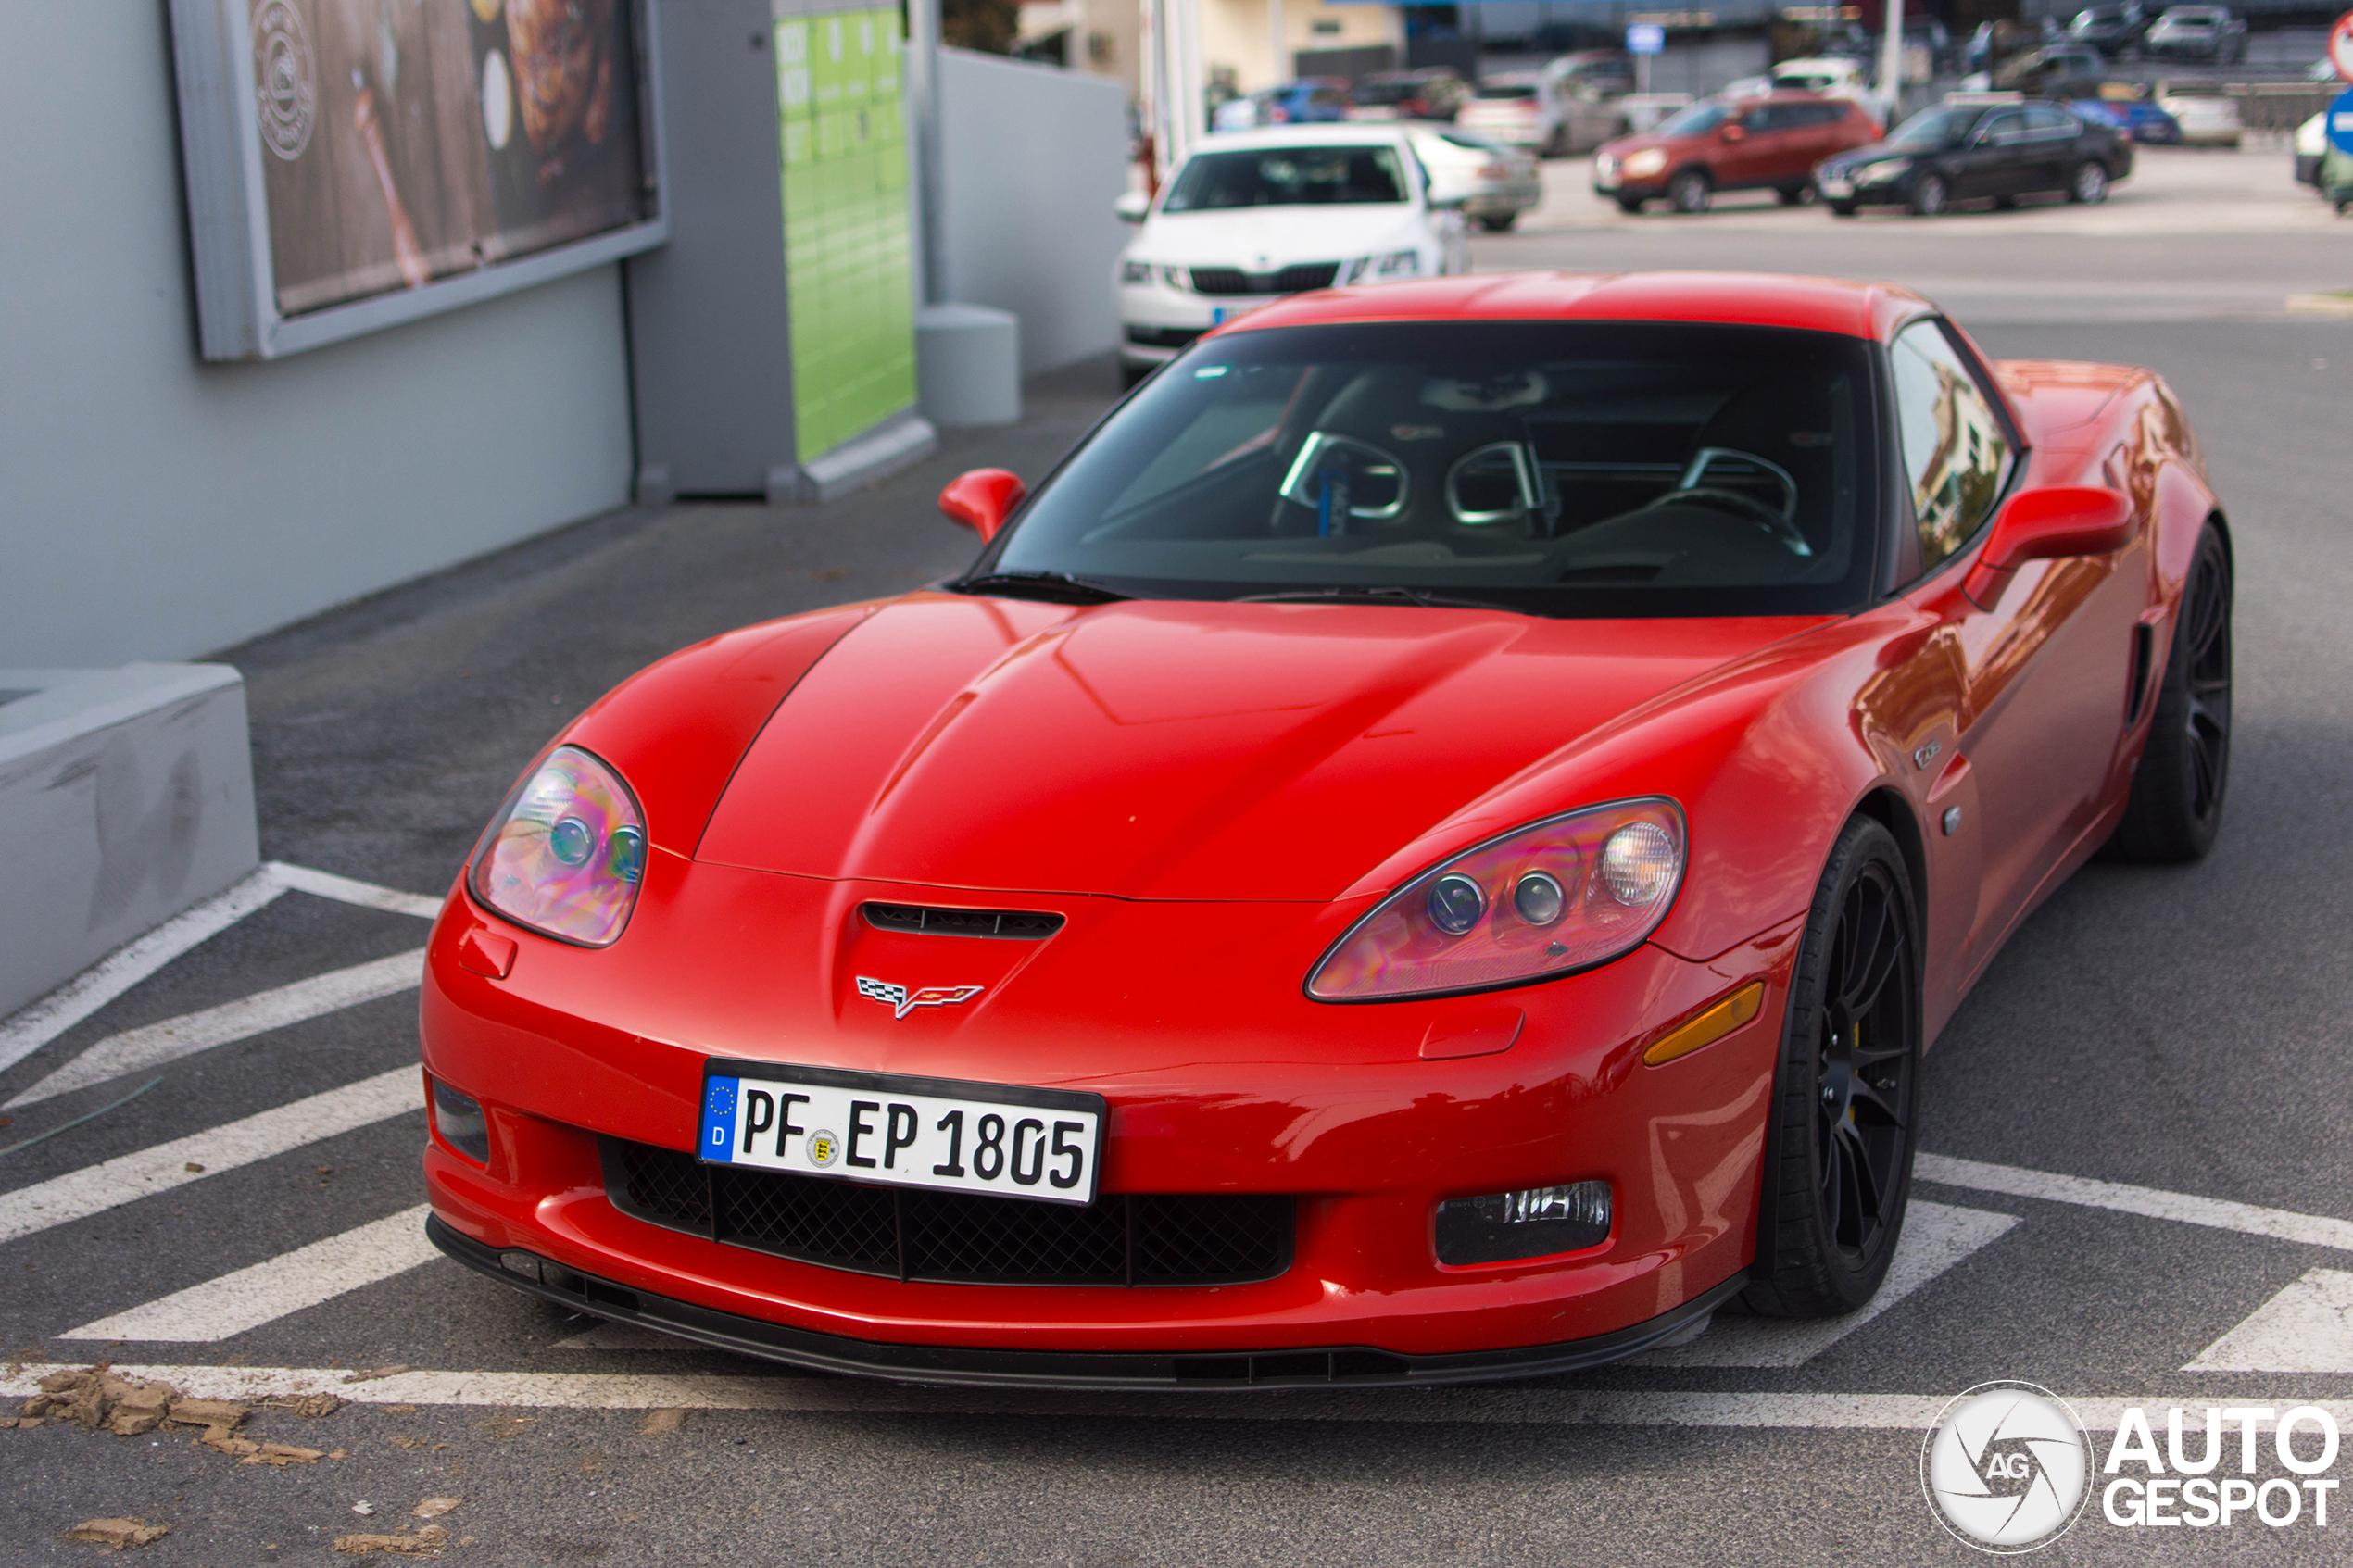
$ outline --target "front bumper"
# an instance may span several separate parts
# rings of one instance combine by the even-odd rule
[[[1757,1174],[1794,925],[1702,964],[1647,947],[1585,975],[1481,997],[1338,1008],[1305,999],[1302,973],[1358,909],[1287,905],[1165,906],[1103,898],[1025,897],[1069,917],[1062,933],[1038,946],[970,942],[952,962],[1005,960],[1013,970],[969,1006],[894,1017],[820,977],[918,969],[917,942],[938,969],[942,938],[842,933],[858,900],[975,903],[974,894],[788,877],[656,856],[625,939],[599,952],[539,939],[453,896],[430,947],[420,1017],[427,1071],[483,1103],[491,1135],[486,1166],[433,1140],[423,1168],[439,1224],[491,1252],[520,1251],[621,1290],[778,1329],[926,1357],[1005,1352],[1133,1356],[1322,1354],[1341,1346],[1403,1357],[1614,1355],[1640,1346],[1612,1337],[1668,1315],[1741,1275],[1752,1256]],[[609,1197],[600,1139],[686,1151],[694,1146],[704,1060],[718,1055],[1101,1092],[1112,1105],[1101,1185],[1106,1194],[1271,1195],[1292,1200],[1291,1265],[1276,1277],[1213,1285],[988,1284],[877,1276],[761,1251],[633,1218]],[[1618,1195],[1610,1239],[1581,1252],[1465,1268],[1437,1263],[1430,1233],[1441,1199],[1602,1177]],[[1757,977],[1769,988],[1758,1021],[1703,1050],[1656,1069],[1639,1059],[1657,1033]],[[1422,1053],[1468,1017],[1499,1010],[1521,1020],[1507,1048],[1468,1057]],[[467,969],[459,946],[484,926],[522,947],[504,981]]]
[[[1204,295],[1155,282],[1146,284],[1118,284],[1118,304],[1122,325],[1121,357],[1131,364],[1157,364],[1174,358],[1201,335],[1226,321],[1284,298],[1278,295]]]
[[[1616,1361],[1671,1340],[1730,1300],[1747,1282],[1741,1274],[1644,1323],[1584,1339],[1498,1351],[1413,1356],[1352,1345],[1209,1354],[1088,1352],[904,1345],[812,1333],[708,1309],[585,1274],[529,1252],[484,1247],[432,1216],[426,1222],[427,1237],[452,1260],[509,1286],[560,1305],[736,1353],[834,1374],[862,1374],[916,1384],[1212,1391],[1281,1387],[1439,1386],[1500,1378],[1553,1375]]]

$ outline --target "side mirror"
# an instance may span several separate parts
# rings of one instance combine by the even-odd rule
[[[1729,122],[1719,129],[1719,139],[1728,143],[1736,143],[1744,139],[1748,133],[1744,126],[1738,122]]]
[[[1026,487],[1017,475],[1000,469],[979,469],[961,474],[942,491],[938,499],[939,509],[950,521],[975,530],[984,545],[991,541],[1012,513],[1027,495]]]
[[[1114,210],[1121,220],[1129,223],[1142,223],[1147,217],[1151,204],[1151,197],[1141,192],[1131,191],[1123,193],[1114,202]]]
[[[2105,487],[2067,485],[2029,488],[2012,496],[1997,513],[1988,538],[1965,583],[1964,591],[1980,607],[1992,608],[2017,568],[2032,560],[2113,554],[2130,542],[2134,532],[2131,499],[2123,494]]]

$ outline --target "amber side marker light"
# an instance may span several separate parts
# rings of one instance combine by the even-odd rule
[[[1658,1066],[1706,1047],[1754,1020],[1761,1010],[1765,989],[1763,982],[1756,982],[1712,1007],[1654,1043],[1643,1052],[1642,1060],[1648,1066]]]

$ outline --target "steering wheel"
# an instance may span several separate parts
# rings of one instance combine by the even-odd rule
[[[1655,508],[1682,502],[1718,507],[1755,524],[1799,557],[1811,557],[1811,545],[1787,516],[1753,497],[1739,493],[1705,486],[1690,486],[1671,491],[1654,499],[1648,506]]]

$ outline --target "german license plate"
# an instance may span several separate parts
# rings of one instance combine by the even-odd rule
[[[1095,1197],[1106,1110],[1102,1097],[1084,1093],[714,1058],[707,1063],[698,1147],[700,1160],[833,1179],[1086,1205]]]

